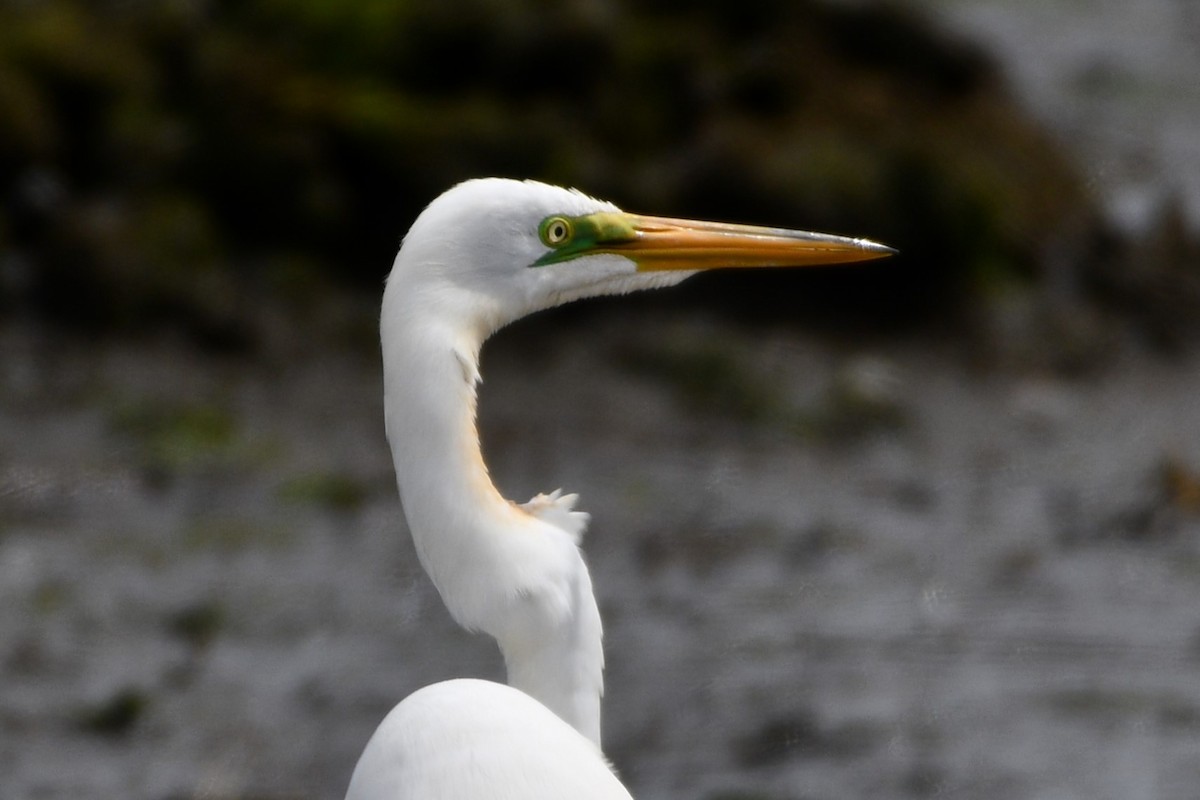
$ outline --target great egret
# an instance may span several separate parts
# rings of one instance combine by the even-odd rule
[[[419,558],[454,619],[465,628],[490,634],[502,650],[510,685],[536,700],[592,742],[593,767],[607,772],[599,755],[603,659],[601,620],[579,546],[589,516],[574,509],[577,496],[555,492],[518,505],[503,498],[491,481],[481,455],[475,420],[480,348],[490,333],[527,314],[579,298],[673,285],[702,269],[724,267],[795,266],[866,260],[891,255],[892,249],[869,241],[800,231],[631,215],[578,192],[535,182],[490,178],[463,182],[434,200],[415,220],[397,255],[384,292],[381,325],[387,431],[402,502]],[[400,779],[402,769],[384,770],[382,751],[409,767],[447,747],[466,745],[473,753],[487,739],[497,755],[526,753],[512,740],[535,735],[544,739],[540,756],[547,764],[567,755],[557,751],[548,720],[516,693],[450,680],[419,691],[396,708],[371,741],[356,771],[348,798],[379,798],[362,787],[379,787],[384,778]],[[434,704],[460,717],[421,729],[404,729],[430,717]],[[459,767],[445,779],[470,782]],[[572,738],[568,750],[577,757],[581,745]],[[502,715],[513,717],[508,723],[484,723]]]

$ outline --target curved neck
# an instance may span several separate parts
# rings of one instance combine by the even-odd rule
[[[402,503],[422,565],[441,591],[461,554],[469,552],[482,520],[490,515],[510,513],[509,507],[492,483],[482,457],[475,421],[478,343],[456,331],[411,322],[385,327],[384,344],[385,423]],[[450,598],[443,594],[454,615],[459,616]]]
[[[386,425],[401,498],[418,557],[454,619],[466,629],[486,632],[497,640],[505,659],[510,684],[530,694],[598,744],[603,661],[600,620],[587,571],[573,534],[504,499],[492,483],[481,454],[475,419],[479,351],[484,335],[478,331],[451,326],[414,308],[390,308],[386,296],[382,327]]]

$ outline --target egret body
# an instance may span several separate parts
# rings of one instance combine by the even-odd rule
[[[632,800],[629,794],[607,764],[594,744],[535,699],[509,686],[483,680],[460,679],[441,682],[415,691],[388,714],[368,743],[352,775],[346,800],[397,800],[406,799],[467,800],[471,798],[511,800]]]

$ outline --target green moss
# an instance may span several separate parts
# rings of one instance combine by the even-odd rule
[[[755,426],[781,428],[803,438],[823,442],[846,442],[872,434],[903,431],[911,424],[911,416],[899,392],[899,377],[892,375],[887,364],[868,359],[853,360],[835,374],[828,387],[814,400],[804,405],[788,397],[772,377],[768,366],[756,362],[751,346],[717,336],[699,341],[673,341],[654,347],[627,347],[617,353],[617,363],[633,375],[666,385],[681,404],[693,412],[707,413]]]
[[[693,411],[712,413],[750,423],[764,423],[778,418],[785,408],[780,391],[761,373],[750,366],[745,353],[735,346],[725,345],[718,341],[708,340],[697,343],[677,343],[655,348],[644,347],[628,348],[618,354],[618,364],[632,374],[668,385],[680,402]]]
[[[857,722],[830,725],[809,711],[799,711],[765,722],[757,731],[742,737],[734,745],[735,756],[740,766],[752,768],[766,766],[798,758],[829,757],[846,759],[869,752],[880,738],[880,732],[869,723]]]
[[[313,505],[336,511],[353,511],[359,508],[368,496],[367,488],[359,481],[340,473],[312,473],[294,477],[284,482],[277,490],[277,495],[280,500],[287,503]]]
[[[183,609],[169,617],[167,621],[167,629],[173,635],[187,642],[194,647],[205,647],[217,636],[224,624],[225,616],[222,607],[214,602],[204,602]]]
[[[856,440],[871,434],[902,431],[909,425],[910,415],[902,403],[894,397],[864,390],[860,387],[843,381],[835,381],[819,402],[795,411],[791,419],[793,431],[803,438],[832,443]]]
[[[111,413],[110,426],[115,432],[131,440],[138,449],[139,459],[147,470],[167,474],[214,465],[227,465],[237,462],[247,451],[234,418],[228,410],[218,405],[198,402],[187,404],[146,401],[121,402]]]
[[[283,526],[246,518],[222,516],[201,518],[195,521],[183,531],[181,545],[188,550],[222,553],[237,553],[252,549],[278,550],[288,547],[294,540],[293,532]]]
[[[59,581],[48,580],[40,583],[34,592],[32,599],[34,609],[40,614],[46,615],[55,613],[68,605],[71,599],[70,585]]]
[[[144,715],[149,705],[149,698],[142,689],[127,687],[118,691],[108,698],[91,707],[81,710],[78,715],[79,724],[84,730],[100,735],[116,737],[128,734]]]
[[[1200,707],[1187,698],[1172,695],[1168,693],[1133,690],[1106,690],[1099,688],[1080,688],[1056,692],[1048,696],[1047,700],[1052,708],[1069,717],[1080,719],[1091,726],[1100,722],[1115,724],[1124,719],[1141,718],[1150,715],[1169,725],[1190,728],[1200,727]]]

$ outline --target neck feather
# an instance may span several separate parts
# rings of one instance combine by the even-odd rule
[[[505,658],[510,683],[536,698],[598,744],[603,661],[600,620],[586,566],[577,545],[578,531],[568,531],[503,498],[493,484],[482,458],[475,417],[479,351],[484,334],[389,309],[384,302],[383,343],[386,426],[404,510],[420,560],[453,617],[467,629],[484,631],[496,639]]]

